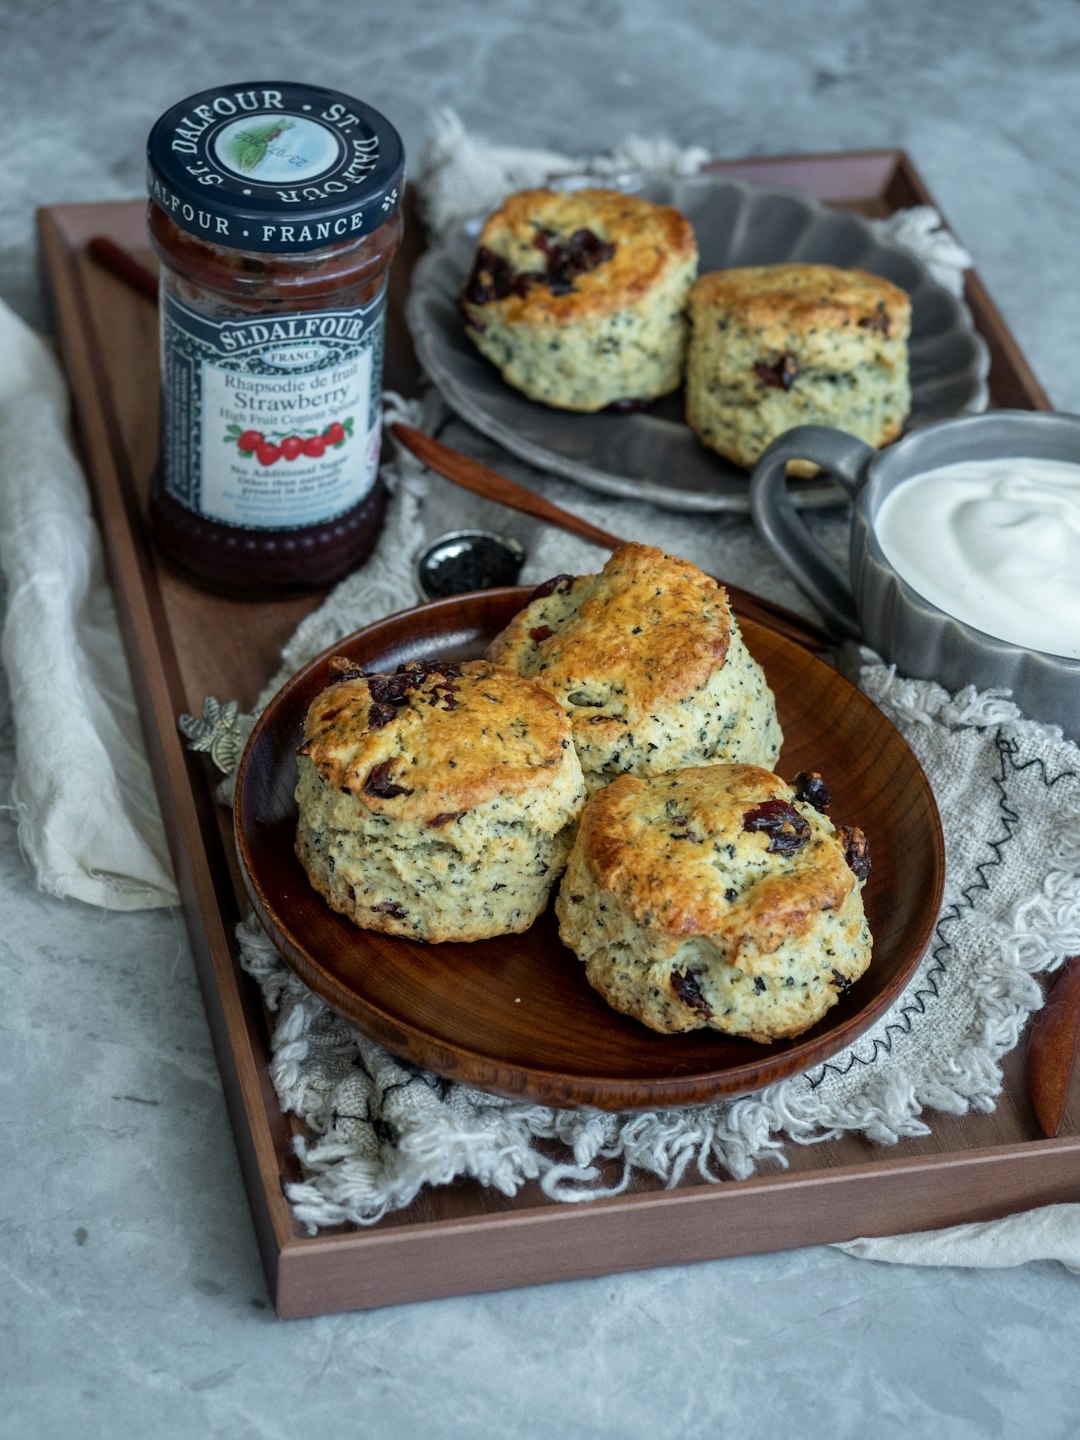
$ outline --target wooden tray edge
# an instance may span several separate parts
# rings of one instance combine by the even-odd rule
[[[1080,1186],[1080,1136],[943,1157],[879,1161],[813,1176],[776,1174],[558,1207],[509,1212],[368,1232],[362,1251],[346,1249],[330,1235],[291,1243],[281,1252],[276,1307],[282,1319],[600,1276],[615,1270],[639,1270],[992,1220],[1026,1208],[1075,1200]],[[831,1191],[830,1204],[814,1206],[818,1195]],[[563,1223],[568,1209],[577,1219],[571,1227]],[[928,1169],[933,1169],[934,1186],[927,1186]]]

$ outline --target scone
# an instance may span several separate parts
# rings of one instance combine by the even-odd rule
[[[330,682],[309,708],[299,754],[297,854],[312,884],[330,906],[363,927],[430,942],[479,939],[526,930],[544,908],[564,863],[586,793],[565,714],[544,687],[483,661],[405,665],[392,675],[364,675],[345,658],[332,659]]]
[[[625,772],[649,774],[712,761],[738,761],[773,766],[783,741],[773,696],[760,665],[750,656],[722,585],[689,563],[642,544],[619,546],[599,574],[557,577],[539,590],[489,647],[488,657],[542,683],[566,710],[589,791]]]
[[[908,294],[889,281],[865,272],[811,264],[787,264],[722,270],[700,276],[690,296],[691,333],[686,366],[686,420],[701,442],[742,467],[752,467],[770,442],[796,425],[815,423],[839,428],[877,447],[898,437],[911,406],[907,345],[912,314]]]
[[[571,411],[593,412],[617,402],[649,401],[675,390],[682,380],[687,334],[686,301],[697,271],[698,249],[691,224],[678,210],[616,191],[597,189],[566,191],[539,189],[512,194],[487,220],[479,237],[475,265],[460,294],[467,335],[510,384],[534,400]]]
[[[837,828],[817,807],[830,803],[821,776],[800,774],[791,785],[758,766],[717,764],[644,780],[626,775],[588,799],[556,902],[561,938],[585,964],[588,981],[612,1007],[665,1034],[707,1028],[765,1043],[802,1033],[820,1019],[865,971],[871,957],[871,938],[863,911],[862,892],[870,867],[867,840],[859,829]]]

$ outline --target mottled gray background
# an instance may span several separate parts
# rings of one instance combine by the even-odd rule
[[[1049,1263],[1003,1272],[887,1268],[816,1249],[281,1325],[272,1318],[181,920],[170,912],[124,917],[46,898],[31,887],[10,825],[0,823],[0,965],[6,978],[0,1048],[4,1159],[0,1175],[0,1436],[301,1436],[330,1432],[382,1436],[863,1436],[1075,1436],[1080,1410],[1075,1348],[1080,1282]],[[212,83],[288,77],[342,87],[387,111],[416,155],[435,108],[451,105],[474,130],[505,141],[593,152],[631,132],[702,144],[720,156],[901,146],[911,153],[1058,409],[1080,410],[1080,79],[1080,7],[1075,0],[938,0],[754,3],[750,0],[467,1],[329,5],[303,0],[198,7],[175,0],[9,3],[0,7],[3,204],[0,208],[0,295],[36,325],[48,324],[36,268],[33,211],[40,204],[140,195],[145,132],[165,106]],[[0,792],[6,793],[13,763],[7,696],[0,698]]]

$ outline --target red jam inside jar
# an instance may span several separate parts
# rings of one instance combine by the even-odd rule
[[[187,99],[158,120],[149,140],[149,235],[161,262],[162,456],[149,501],[150,534],[167,557],[209,589],[253,595],[329,584],[364,561],[378,538],[387,500],[379,474],[383,332],[389,267],[400,241],[403,155],[400,139],[385,118],[356,100],[314,87],[274,83],[226,87]]]

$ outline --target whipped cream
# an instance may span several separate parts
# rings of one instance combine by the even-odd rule
[[[1056,656],[1080,659],[1080,465],[1047,459],[1011,458],[963,462],[934,469],[899,484],[878,508],[874,531],[890,564],[916,591],[939,608],[990,636]]]

